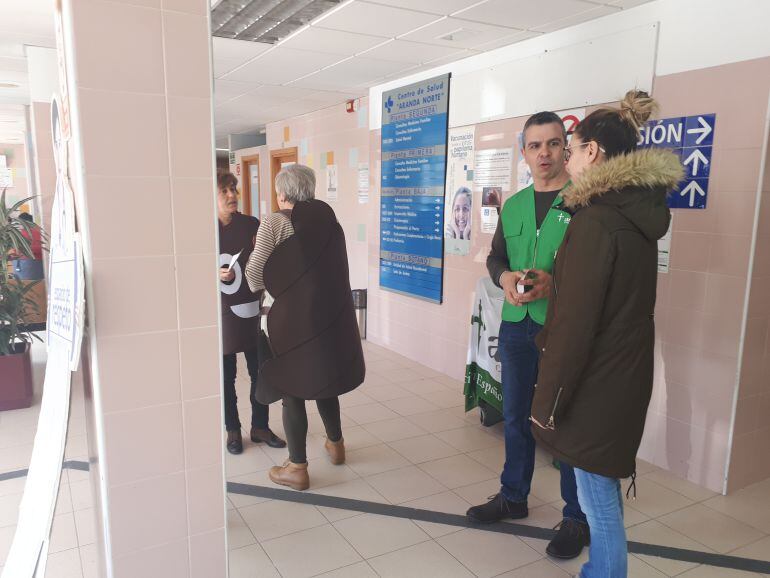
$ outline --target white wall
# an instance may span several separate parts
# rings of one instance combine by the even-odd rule
[[[770,56],[770,37],[766,31],[770,19],[770,0],[658,0],[634,8],[459,61],[423,71],[370,89],[370,130],[378,130],[381,125],[381,96],[384,91],[448,72],[453,74],[451,103],[465,82],[473,84],[479,71],[541,56],[545,53],[614,36],[612,44],[605,44],[607,56],[628,55],[624,77],[635,74],[642,80],[647,77],[646,69],[651,65],[655,76],[659,76],[758,58]],[[531,114],[544,107],[533,104],[527,92],[517,99],[515,92],[506,96],[505,109],[493,116],[473,118],[471,114],[463,118],[463,125],[487,120]],[[648,50],[642,54],[637,53],[638,45],[631,45],[629,37],[622,32],[656,24],[660,25],[657,52]],[[565,79],[571,77],[570,89],[561,103],[549,104],[550,109],[570,108],[573,94],[594,92],[592,74],[574,77],[565,69]],[[518,79],[519,83],[541,84],[552,83],[553,77],[544,75],[543,70],[525,65],[521,70],[528,70],[529,75]],[[603,58],[582,58],[578,56],[570,62],[577,69],[601,69],[607,65]],[[486,109],[481,101],[483,92],[476,87],[476,102],[464,102],[464,107],[481,112]],[[625,83],[607,102],[618,99],[630,87]],[[458,126],[450,116],[450,125]]]
[[[27,59],[29,83],[30,102],[50,102],[53,94],[59,92],[58,63],[56,49],[33,46],[25,47]]]

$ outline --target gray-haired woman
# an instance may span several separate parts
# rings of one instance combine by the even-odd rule
[[[264,218],[256,236],[255,247],[246,268],[246,277],[252,292],[265,291],[263,304],[271,307],[263,319],[263,347],[267,353],[261,366],[256,396],[261,401],[283,399],[283,420],[290,458],[281,466],[272,467],[268,476],[275,483],[303,491],[309,487],[306,450],[306,441],[308,425],[305,400],[315,400],[326,431],[326,449],[333,464],[338,465],[345,461],[338,395],[348,392],[363,382],[365,369],[362,350],[352,300],[344,235],[332,209],[325,203],[314,199],[315,174],[309,167],[295,164],[282,169],[276,177],[275,182],[279,211]]]

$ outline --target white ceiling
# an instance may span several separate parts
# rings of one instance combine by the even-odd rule
[[[218,147],[227,147],[227,134],[257,132],[267,123],[303,114],[366,95],[369,87],[390,80],[603,16],[644,3],[648,0],[422,0],[349,0],[275,45],[214,37],[215,122]]]

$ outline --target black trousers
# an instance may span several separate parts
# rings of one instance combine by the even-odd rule
[[[224,395],[224,403],[225,425],[227,431],[240,431],[241,425],[238,414],[237,401],[237,396],[235,388],[235,383],[237,372],[237,353],[223,355]],[[269,420],[269,407],[258,402],[255,397],[259,366],[259,357],[256,347],[244,353],[251,382],[250,391],[250,399],[252,410],[251,427],[258,429],[267,429]]]
[[[290,461],[294,463],[303,463],[307,462],[306,446],[308,423],[305,400],[294,397],[283,397],[283,421]],[[327,438],[334,442],[339,441],[342,437],[340,411],[340,406],[338,397],[316,400],[316,404],[325,427]]]

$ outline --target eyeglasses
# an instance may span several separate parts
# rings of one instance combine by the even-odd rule
[[[580,148],[589,144],[595,141],[587,141],[577,145],[573,145],[565,147],[564,149],[565,161],[569,161],[572,154],[572,149],[576,148]],[[606,154],[606,150],[600,146],[598,147],[601,152]]]

